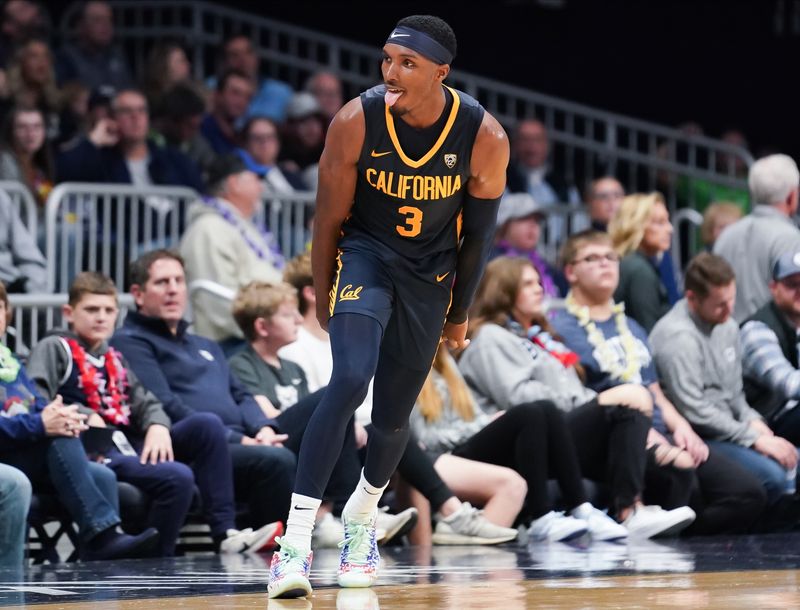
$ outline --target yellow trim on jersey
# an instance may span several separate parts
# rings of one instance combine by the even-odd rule
[[[455,121],[460,105],[460,100],[457,91],[443,84],[453,95],[453,104],[450,114],[444,127],[438,139],[431,149],[420,159],[415,161],[408,157],[402,149],[395,129],[394,120],[389,105],[385,105],[386,126],[391,140],[399,156],[404,163],[409,166],[416,169],[422,166],[432,158],[443,144],[451,129]]]
[[[333,315],[338,293],[338,288],[343,264],[342,263],[342,251],[340,248],[336,257],[337,267],[335,278],[329,294],[329,315],[333,317]]]

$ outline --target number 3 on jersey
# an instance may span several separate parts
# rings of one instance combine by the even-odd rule
[[[411,206],[403,206],[398,209],[399,213],[405,217],[405,225],[397,225],[396,229],[399,234],[404,237],[414,237],[420,234],[422,226],[423,212],[419,208]]]

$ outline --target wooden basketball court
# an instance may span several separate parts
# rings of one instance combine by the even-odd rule
[[[314,559],[314,595],[308,600],[267,600],[265,589],[268,556],[194,556],[171,559],[67,564],[29,568],[24,578],[0,572],[0,606],[45,609],[112,609],[116,610],[257,608],[278,609],[445,609],[456,610],[498,608],[513,610],[529,608],[725,608],[800,608],[800,533],[749,537],[586,544],[541,544],[501,547],[398,547],[383,549],[384,563],[379,586],[369,589],[339,589],[334,585],[338,551],[321,550]]]

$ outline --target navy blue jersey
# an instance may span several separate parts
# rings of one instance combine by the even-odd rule
[[[394,118],[384,101],[385,85],[380,85],[361,94],[366,127],[365,139],[357,166],[358,175],[354,201],[350,216],[343,226],[345,244],[349,236],[366,233],[380,241],[402,256],[414,258],[456,248],[458,243],[458,221],[470,174],[470,164],[474,142],[485,111],[474,98],[446,86],[449,93],[441,132],[434,135],[426,154],[414,160],[405,153],[398,136]]]

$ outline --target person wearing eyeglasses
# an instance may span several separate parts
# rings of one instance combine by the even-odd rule
[[[619,275],[619,284],[614,294],[614,301],[624,303],[627,316],[635,320],[649,333],[657,321],[670,310],[670,301],[668,289],[659,271],[661,260],[670,247],[673,230],[664,198],[660,193],[655,192],[647,194],[636,193],[625,197],[609,225],[609,231],[615,251],[620,258]]]
[[[608,225],[620,206],[625,196],[625,192],[621,183],[612,176],[603,176],[592,181],[586,192],[586,200],[591,228],[601,231],[607,231]]]

